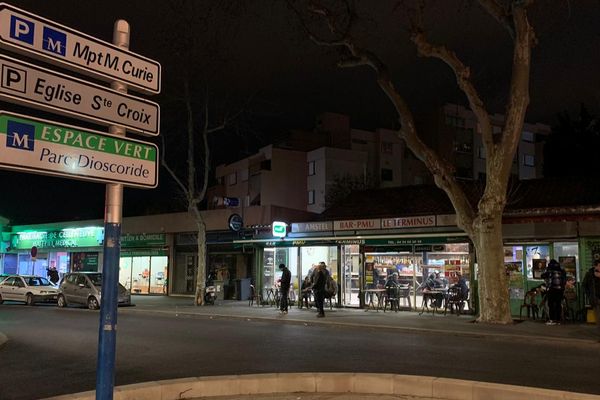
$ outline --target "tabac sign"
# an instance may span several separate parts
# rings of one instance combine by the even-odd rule
[[[44,18],[4,3],[0,3],[0,47],[41,59],[48,62],[88,75],[110,82],[116,80],[123,82],[135,90],[156,94],[160,92],[161,72],[160,63]]]
[[[99,182],[119,183],[128,186],[151,188],[158,186],[158,148],[154,144],[123,137],[116,136],[50,121],[0,111],[0,167],[14,170],[59,176]]]

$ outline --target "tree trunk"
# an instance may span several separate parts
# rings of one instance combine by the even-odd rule
[[[480,314],[478,320],[480,322],[503,324],[511,324],[512,320],[509,303],[508,280],[505,271],[501,212],[499,215],[487,218],[478,218],[474,224],[474,235],[472,239],[476,249],[478,268],[478,283],[479,305]]]
[[[196,287],[194,303],[197,306],[204,305],[204,297],[206,278],[206,227],[199,211],[196,211],[196,218],[198,230],[197,242],[198,254],[198,262],[196,280]]]

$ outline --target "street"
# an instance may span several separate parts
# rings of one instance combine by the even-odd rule
[[[194,376],[281,372],[374,372],[425,375],[503,383],[600,394],[600,388],[591,372],[597,368],[600,355],[600,346],[486,337],[471,337],[420,332],[403,332],[386,329],[287,323],[276,320],[266,321],[216,318],[144,311],[133,308],[119,308],[118,320],[116,385]],[[98,328],[98,313],[82,308],[60,309],[51,305],[25,306],[6,303],[0,306],[0,332],[4,332],[11,340],[0,350],[0,400],[34,399],[95,389]]]

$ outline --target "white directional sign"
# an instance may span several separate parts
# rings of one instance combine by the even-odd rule
[[[48,62],[111,82],[117,80],[127,84],[132,88],[153,94],[159,93],[161,84],[161,67],[159,63],[152,60],[59,24],[36,15],[4,3],[0,3],[0,47],[27,54],[33,57],[41,58]]]
[[[154,144],[98,132],[59,123],[6,112],[0,110],[0,168],[102,182],[118,183],[133,187],[153,188],[158,185],[158,148]]]
[[[129,130],[150,136],[155,136],[159,134],[159,107],[157,103],[129,95],[113,90],[8,57],[0,54],[0,98],[12,102],[106,125],[119,125]]]

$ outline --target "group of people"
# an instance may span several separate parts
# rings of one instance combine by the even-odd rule
[[[315,300],[315,305],[318,312],[317,317],[321,318],[325,316],[324,309],[324,305],[326,294],[326,288],[329,275],[325,262],[320,262],[311,269],[303,281],[301,289],[302,295],[300,301],[306,301],[308,304],[308,292],[311,290]],[[289,293],[291,285],[291,271],[282,263],[278,266],[282,274],[280,281],[280,314],[287,314],[289,305]]]
[[[441,307],[445,297],[445,294],[441,291],[451,288],[457,288],[459,298],[466,301],[468,297],[469,289],[467,282],[461,272],[455,272],[456,279],[456,283],[450,286],[447,278],[438,271],[433,271],[428,276],[423,283],[421,287],[424,294],[431,292],[435,292],[433,296],[431,296],[433,304],[437,308]]]

